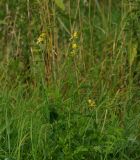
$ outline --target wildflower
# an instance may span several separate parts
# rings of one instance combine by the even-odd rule
[[[73,34],[73,38],[78,38],[78,33],[75,31]]]
[[[90,99],[88,99],[88,107],[92,109],[92,108],[96,107],[96,102],[94,100]]]
[[[77,48],[77,44],[75,43],[72,44],[72,49],[76,49]]]
[[[78,38],[77,40],[78,36],[78,34],[75,30],[75,33],[74,31],[72,35],[71,33],[70,43],[71,49],[70,55],[73,57],[75,57],[77,55],[78,51]]]
[[[39,43],[43,42],[43,38],[39,37],[37,40],[37,44],[41,44]]]
[[[75,31],[71,36],[70,40],[74,40],[78,38],[78,33]]]
[[[46,33],[44,32],[42,32],[40,36],[40,37],[45,38],[46,37]]]
[[[78,46],[77,43],[72,43],[71,49],[72,47],[71,53],[72,58],[73,57],[77,54],[77,50]]]
[[[42,43],[45,39],[46,37],[46,33],[44,32],[42,33],[41,33],[37,40],[37,44],[38,44]]]

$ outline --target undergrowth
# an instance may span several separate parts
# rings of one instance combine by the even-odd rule
[[[60,0],[1,0],[0,3],[0,74],[0,160],[85,160],[140,160],[140,138],[139,91],[139,56],[140,52],[139,25],[140,14],[139,9],[140,4],[139,0],[132,1],[128,0],[104,0],[106,1],[88,0],[82,1],[78,0],[72,1],[68,0],[64,1]]]

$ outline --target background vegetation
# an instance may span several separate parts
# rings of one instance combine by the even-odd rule
[[[61,0],[1,0],[0,3],[0,109],[0,160],[85,160],[140,160],[140,90],[140,74],[139,70],[140,40],[140,0],[65,0],[64,2]]]

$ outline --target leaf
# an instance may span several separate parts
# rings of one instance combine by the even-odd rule
[[[101,147],[99,146],[94,146],[93,148],[95,152],[100,152],[101,154]]]
[[[134,42],[130,44],[130,57],[129,62],[130,60],[130,65],[131,67],[134,61],[137,56],[137,52],[138,44],[136,41],[134,44]]]
[[[74,155],[78,154],[82,152],[88,152],[88,148],[87,148],[83,146],[79,146],[79,148],[78,146],[74,152]]]
[[[69,34],[70,34],[70,32],[67,27],[61,19],[60,17],[57,17],[59,22],[65,31]]]
[[[63,0],[54,0],[56,5],[60,8],[60,9],[65,10],[65,6],[64,5]]]

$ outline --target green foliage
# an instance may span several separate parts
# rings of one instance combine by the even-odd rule
[[[129,160],[140,159],[140,138],[139,133],[140,129],[139,88],[139,65],[140,43],[139,35],[140,31],[139,25],[140,13],[139,9],[140,5],[139,0],[129,1],[112,0],[108,1],[93,1],[87,0],[81,1],[77,0],[73,1],[51,0],[0,0],[0,7],[0,75],[0,160],[93,160]]]
[[[63,0],[54,0],[54,1],[58,7],[62,9],[63,10],[65,10],[65,6],[63,2]]]
[[[139,24],[140,20],[140,13],[139,9],[140,5],[140,1],[138,0],[130,1],[128,0],[129,5],[128,10],[128,11],[126,19],[126,25],[125,30],[127,34],[127,41],[129,56],[129,63],[132,70],[132,73],[131,73],[134,77],[135,82],[138,83],[139,79],[139,73],[137,71],[139,67],[140,53],[140,37],[139,39],[140,32],[140,28]]]

